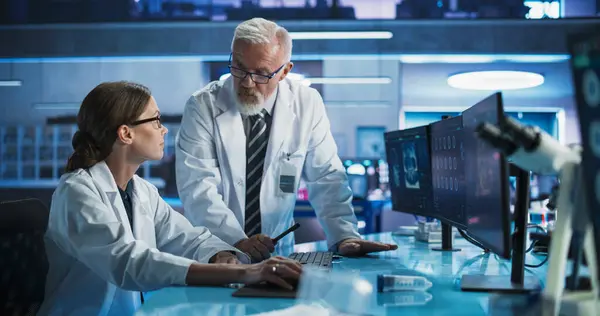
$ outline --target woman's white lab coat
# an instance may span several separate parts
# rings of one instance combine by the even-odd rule
[[[130,315],[140,306],[140,292],[153,290],[172,285],[184,285],[189,266],[195,261],[207,263],[212,256],[221,251],[236,251],[242,261],[248,261],[247,257],[213,235],[205,227],[194,227],[183,217],[162,200],[154,186],[143,179],[134,175],[132,200],[133,232],[129,223],[125,209],[113,176],[103,161],[86,170],[80,169],[62,176],[52,199],[48,228],[45,237],[46,249],[49,263],[45,299],[38,315]]]

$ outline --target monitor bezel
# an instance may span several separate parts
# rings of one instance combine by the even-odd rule
[[[389,164],[390,164],[389,159],[387,155],[387,148],[388,140],[392,138],[396,138],[402,135],[404,135],[410,132],[422,134],[426,135],[427,151],[428,149],[429,158],[427,162],[429,170],[431,170],[431,150],[430,129],[428,125],[413,127],[399,130],[384,132],[384,143],[386,147],[386,158],[388,165],[388,170],[390,169]],[[419,211],[421,210],[410,210],[412,211],[398,210],[394,205],[394,199],[392,196],[392,210],[396,212],[426,217],[433,217],[437,218],[432,211],[432,205],[429,206],[430,210],[429,209],[430,213]],[[433,194],[431,183],[430,184],[430,195],[432,198]],[[390,191],[392,195],[393,193],[390,183]],[[416,131],[424,131],[424,133],[420,132]],[[391,180],[388,181],[391,183]]]
[[[500,171],[501,175],[499,180],[502,180],[501,191],[501,200],[503,212],[501,221],[503,234],[502,238],[504,247],[501,249],[477,235],[472,233],[469,229],[469,225],[467,225],[467,231],[469,235],[485,247],[504,259],[511,259],[512,247],[511,238],[512,240],[510,201],[509,176],[508,162],[505,154],[499,151],[500,157]],[[502,96],[502,92],[497,92],[479,101],[474,105],[462,112],[463,114],[468,111],[474,108],[490,102],[495,102],[498,120],[500,124],[504,119],[504,109]],[[467,207],[467,218],[469,218],[468,209]]]

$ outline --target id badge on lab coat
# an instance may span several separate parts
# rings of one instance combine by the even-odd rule
[[[297,168],[292,163],[289,159],[284,158],[281,162],[281,167],[279,173],[278,180],[279,194],[291,194],[295,193],[296,185],[296,180]]]

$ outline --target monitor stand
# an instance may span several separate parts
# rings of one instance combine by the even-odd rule
[[[516,294],[537,291],[541,291],[541,287],[538,277],[524,276],[525,270],[525,249],[528,218],[530,176],[528,171],[523,170],[511,164],[511,176],[517,176],[515,215],[515,229],[513,239],[512,252],[511,273],[510,278],[506,276],[470,275],[463,275],[461,279],[461,291],[486,292],[498,292]]]
[[[432,250],[437,251],[447,251],[454,252],[461,251],[461,249],[457,248],[453,248],[453,245],[452,226],[448,224],[442,222],[441,226],[442,240],[442,244],[441,248],[435,247],[437,248],[432,248]]]

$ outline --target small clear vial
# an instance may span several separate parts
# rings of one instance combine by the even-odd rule
[[[377,286],[378,292],[401,291],[425,291],[431,287],[432,283],[424,277],[420,276],[387,275],[377,275]]]

